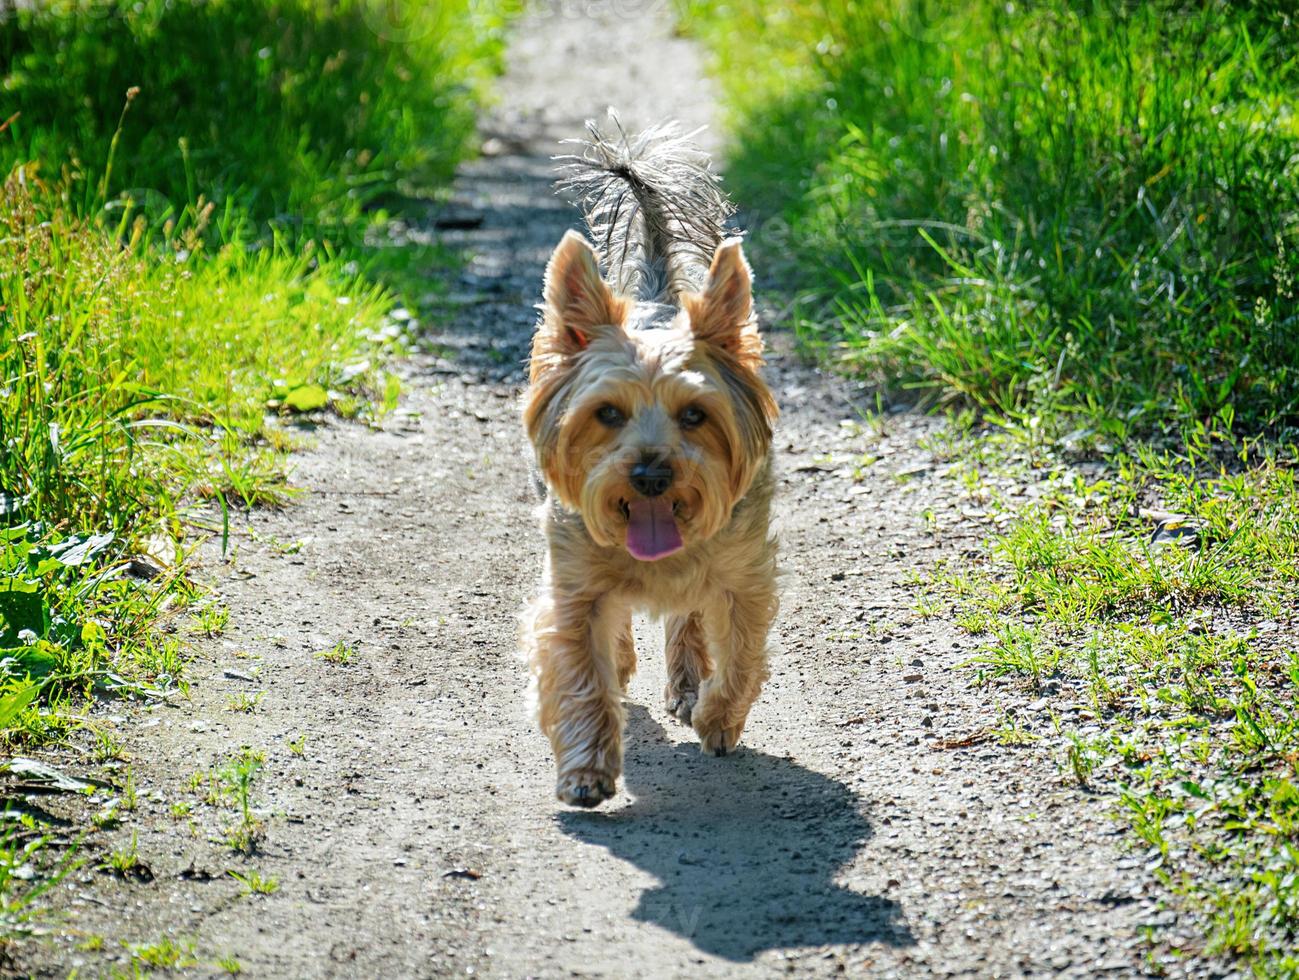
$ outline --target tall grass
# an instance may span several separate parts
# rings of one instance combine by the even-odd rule
[[[729,169],[741,199],[755,209],[754,246],[778,263],[788,255],[805,296],[803,335],[856,370],[899,386],[916,386],[1002,412],[1047,410],[1052,422],[1099,427],[1108,437],[1212,415],[1228,404],[1250,425],[1278,427],[1299,423],[1299,316],[1294,283],[1299,261],[1299,119],[1294,114],[1299,68],[1293,21],[1281,5],[1202,2],[977,3],[820,0],[790,4],[735,0],[724,7],[687,3],[690,24],[712,42],[738,134]]]
[[[63,3],[0,6],[0,566],[0,741],[14,747],[68,736],[86,696],[98,691],[154,698],[181,682],[184,631],[159,632],[160,621],[206,600],[188,577],[186,556],[213,531],[228,543],[233,508],[285,499],[284,454],[295,442],[279,413],[331,408],[347,415],[390,407],[396,388],[375,367],[393,343],[392,293],[364,276],[363,238],[390,200],[434,194],[466,150],[476,99],[499,51],[500,6],[459,0],[433,5],[362,0],[317,4],[299,0],[73,0]],[[219,630],[225,615],[210,609],[197,619],[200,630]]]
[[[499,49],[500,5],[462,0],[426,4],[370,0],[159,0],[72,0],[0,8],[0,70],[6,118],[16,112],[0,161],[41,161],[48,177],[66,168],[89,176],[74,190],[81,211],[125,195],[154,212],[194,201],[200,193],[224,207],[232,203],[251,218],[334,230],[368,206],[399,192],[425,192],[449,176],[471,129],[474,91],[493,71]],[[124,94],[138,89],[116,137]]]
[[[268,404],[303,386],[340,387],[382,335],[387,300],[381,289],[345,273],[342,262],[271,248],[250,252],[234,243],[207,255],[201,246],[201,222],[177,237],[176,248],[165,251],[146,242],[127,248],[92,222],[50,204],[47,193],[12,176],[0,190],[0,233],[7,251],[0,263],[0,301],[7,342],[0,350],[0,437],[7,449],[0,461],[0,484],[9,494],[10,515],[71,531],[147,530],[146,518],[168,516],[179,497],[223,493],[249,503],[273,491],[261,481],[239,478],[255,465],[257,446],[268,438]]]

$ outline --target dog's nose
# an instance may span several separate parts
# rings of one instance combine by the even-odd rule
[[[634,465],[630,471],[629,478],[632,488],[646,497],[654,497],[662,494],[670,487],[673,477],[672,468],[665,462],[656,458],[646,458]]]

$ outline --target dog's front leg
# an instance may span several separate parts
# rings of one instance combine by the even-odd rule
[[[563,803],[591,808],[614,794],[622,765],[622,733],[624,714],[621,702],[620,653],[627,629],[627,611],[609,599],[573,598],[555,594],[553,590],[536,601],[531,619],[532,667],[536,678],[540,725],[551,741],[557,768],[556,794]]]
[[[701,681],[710,675],[711,669],[701,615],[697,613],[670,616],[667,621],[665,650],[667,670],[667,684],[665,690],[665,703],[667,711],[687,726],[691,723],[691,714],[697,702]]]
[[[714,673],[700,684],[698,703],[691,716],[692,725],[698,734],[703,753],[721,756],[734,749],[739,741],[750,709],[768,675],[766,640],[776,608],[774,589],[764,587],[743,593],[733,593],[704,612],[705,632],[714,663]]]

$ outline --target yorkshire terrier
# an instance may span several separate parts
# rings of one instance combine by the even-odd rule
[[[552,743],[557,769],[557,797],[568,804],[591,808],[614,794],[622,766],[623,694],[636,665],[630,616],[635,609],[666,617],[667,711],[696,730],[703,752],[720,757],[735,749],[767,673],[767,633],[777,610],[775,541],[768,530],[773,484],[770,450],[777,405],[760,374],[764,356],[751,298],[751,273],[738,238],[725,236],[730,207],[706,158],[674,123],[611,141],[589,122],[590,139],[567,162],[557,188],[574,196],[605,262],[585,236],[570,230],[555,249],[546,269],[540,318],[533,341],[523,419],[535,452],[547,549],[539,595],[524,613],[524,640],[534,675],[540,725]]]

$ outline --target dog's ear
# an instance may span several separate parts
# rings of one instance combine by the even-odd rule
[[[615,296],[600,276],[598,258],[593,248],[581,234],[570,229],[553,252],[547,267],[543,290],[544,314],[537,341],[546,353],[568,355],[585,348],[596,328],[607,325],[620,326],[626,318],[628,303],[625,299]]]
[[[761,356],[761,345],[753,312],[750,268],[744,256],[740,240],[732,237],[718,246],[711,264],[707,283],[703,292],[684,296],[683,301],[689,315],[691,328],[696,338],[727,352],[744,361]]]

